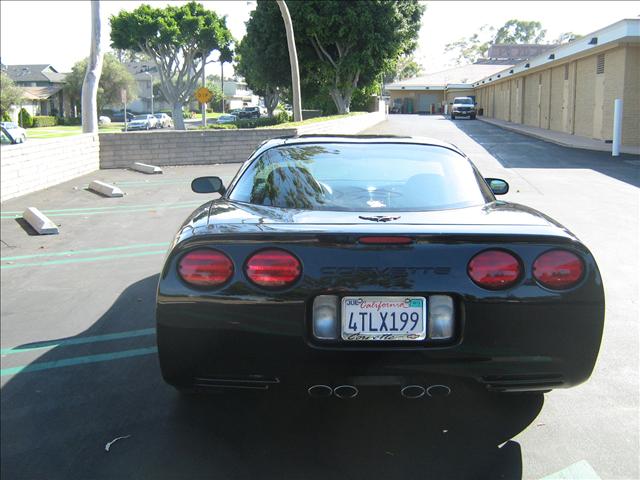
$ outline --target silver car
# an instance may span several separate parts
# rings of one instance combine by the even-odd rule
[[[156,113],[154,115],[158,122],[157,127],[158,128],[169,128],[173,127],[173,124],[172,119],[168,114],[164,113]]]
[[[148,114],[143,114],[141,115],[136,115],[131,121],[127,123],[126,129],[129,131],[136,130],[148,130],[157,128],[158,124],[158,119],[154,115]]]
[[[24,143],[27,138],[26,134],[26,130],[14,122],[0,122],[0,125],[6,129],[11,137],[15,143]]]

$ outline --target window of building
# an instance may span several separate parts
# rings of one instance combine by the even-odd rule
[[[596,74],[603,74],[605,69],[605,55],[600,53],[597,57],[596,72]]]

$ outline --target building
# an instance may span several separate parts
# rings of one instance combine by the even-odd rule
[[[445,105],[452,102],[453,98],[457,96],[475,96],[474,82],[512,65],[501,62],[496,64],[488,63],[478,63],[454,68],[418,77],[408,79],[385,86],[385,90],[389,92],[390,98],[390,110],[395,113],[445,113]]]
[[[484,116],[518,124],[522,124],[604,141],[612,140],[614,106],[614,99],[623,99],[622,144],[629,146],[640,146],[640,19],[622,20],[567,44],[561,45],[528,60],[487,75],[473,82],[476,100]]]
[[[640,19],[625,19],[564,45],[545,45],[536,51],[533,45],[494,45],[489,54],[499,57],[530,56],[526,58],[490,58],[481,62],[399,82],[385,86],[391,97],[391,109],[404,113],[445,113],[447,104],[456,96],[470,96],[476,100],[479,116],[610,142],[613,134],[614,99],[623,99],[622,145],[634,147],[640,146]]]
[[[69,115],[69,105],[64,96],[63,90],[66,74],[58,72],[51,64],[36,64],[34,65],[2,65],[3,70],[16,85],[22,88],[24,95],[23,104],[17,107],[25,108],[31,115],[45,115],[60,116]]]
[[[229,111],[235,109],[240,109],[246,106],[255,106],[259,105],[259,97],[252,92],[248,87],[247,83],[242,80],[229,80],[225,79],[223,92],[225,100],[225,111]]]

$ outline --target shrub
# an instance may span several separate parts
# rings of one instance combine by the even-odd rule
[[[8,122],[12,121],[10,116],[8,112],[7,111],[3,111],[5,112],[2,112],[2,121],[4,122]]]
[[[274,117],[265,117],[250,119],[239,119],[235,124],[240,128],[255,128],[259,127],[276,125],[283,122],[279,121],[278,116]]]
[[[292,119],[287,112],[283,109],[278,111],[277,111],[274,116],[275,119],[277,119],[277,124],[290,122]]]
[[[235,124],[210,124],[206,127],[209,129],[236,129],[239,127]]]
[[[46,127],[55,126],[57,123],[57,118],[53,116],[34,116],[32,119],[32,126],[35,127]]]
[[[21,108],[21,109],[18,116],[18,124],[24,128],[28,128],[32,127],[33,123],[33,120],[31,116],[27,110],[23,108]]]
[[[71,126],[77,126],[82,124],[82,120],[81,117],[74,118],[72,117],[58,117],[57,119],[58,125]]]

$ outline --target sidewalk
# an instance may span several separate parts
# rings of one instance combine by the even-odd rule
[[[574,148],[611,152],[612,145],[608,144],[603,141],[551,130],[518,124],[495,119],[491,119],[483,117],[477,117],[478,120],[512,131],[533,137],[563,146]],[[621,153],[640,155],[640,147],[634,146],[623,146],[619,149]]]

